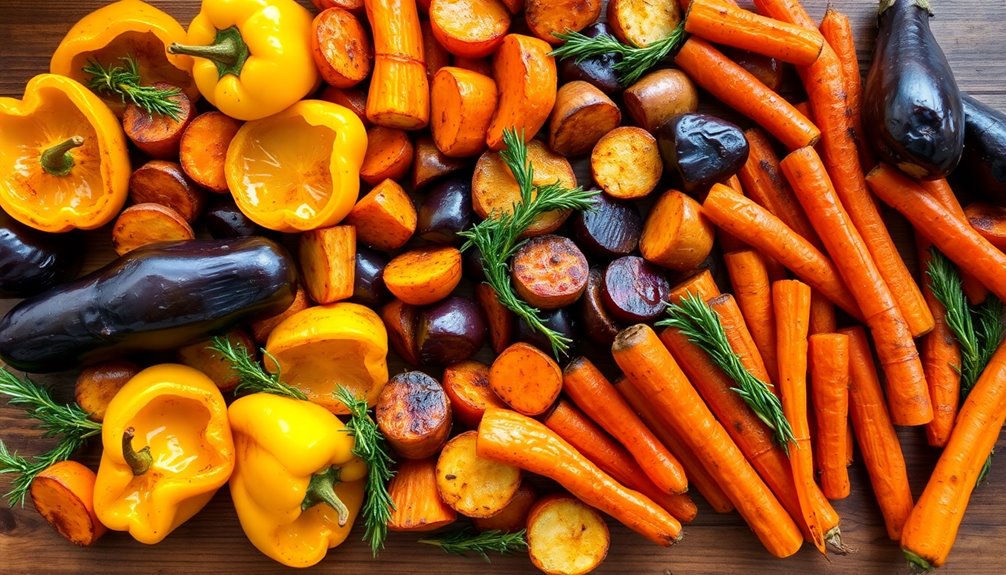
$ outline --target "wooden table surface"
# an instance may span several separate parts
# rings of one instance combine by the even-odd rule
[[[806,544],[796,556],[780,561],[767,554],[737,514],[717,515],[700,500],[700,516],[684,529],[684,541],[670,549],[657,548],[611,520],[612,542],[608,557],[596,573],[684,575],[767,572],[800,574],[815,573],[886,574],[908,572],[896,544],[887,539],[865,470],[858,462],[851,467],[852,495],[834,504],[841,515],[844,540],[857,551],[849,555],[822,557]],[[0,504],[0,574],[98,573],[214,573],[270,574],[288,571],[258,553],[244,538],[224,488],[203,512],[158,545],[149,548],[120,533],[109,533],[92,549],[75,548],[60,537],[28,506],[11,510]],[[1006,3],[1001,0],[942,0],[934,5],[938,14],[931,24],[952,65],[960,86],[993,106],[1006,111],[1006,37],[1000,29],[1006,21]],[[96,0],[28,2],[24,0],[0,0],[0,95],[19,96],[29,77],[48,70],[49,56],[74,21],[103,4]],[[494,559],[490,567],[477,558],[448,557],[433,548],[414,543],[415,535],[393,533],[379,559],[372,559],[358,526],[348,542],[332,552],[314,571],[325,573],[473,573],[514,574],[534,571],[525,554]],[[1003,549],[1006,544],[1006,459],[994,465],[989,481],[975,492],[945,573],[992,573],[1006,566]],[[12,448],[26,454],[41,452],[48,445],[19,410],[0,405],[0,437]],[[920,494],[938,454],[926,445],[922,429],[900,429],[914,495]],[[853,17],[861,62],[867,63],[874,38],[874,0],[832,0],[833,4]],[[186,24],[199,8],[197,0],[153,1]],[[57,397],[70,399],[73,373],[43,379],[54,383]],[[827,0],[804,0],[813,17],[821,17]],[[83,454],[84,462],[96,463],[96,445]],[[100,247],[108,239],[99,235],[91,241]],[[0,491],[7,492],[8,481],[0,478]],[[0,302],[0,312],[7,310],[11,302]],[[393,372],[402,364],[392,361]]]

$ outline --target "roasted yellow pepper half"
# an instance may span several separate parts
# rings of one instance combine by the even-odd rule
[[[283,232],[300,232],[337,224],[351,211],[359,196],[359,172],[367,147],[367,136],[361,120],[349,109],[332,103],[318,100],[302,100],[274,116],[243,124],[229,145],[225,163],[225,173],[228,187],[240,210],[254,222],[266,228]]]
[[[119,212],[127,198],[130,169],[126,140],[119,121],[104,102],[75,80],[54,74],[40,74],[28,82],[22,100],[0,97],[0,207],[19,222],[46,232],[65,232],[76,228],[94,229],[112,220]]]
[[[189,25],[186,44],[175,43],[168,47],[168,53],[193,56],[192,74],[201,94],[223,113],[240,120],[255,120],[278,113],[312,92],[319,84],[319,76],[311,51],[309,38],[313,18],[308,10],[293,0],[203,0],[200,12]]]
[[[103,452],[95,484],[94,507],[99,520],[111,530],[127,531],[138,541],[148,544],[158,543],[175,529],[200,511],[229,479],[234,468],[235,452],[224,397],[211,379],[198,370],[180,364],[161,364],[144,369],[125,384],[108,405],[102,428]]]
[[[341,544],[349,534],[363,501],[367,466],[363,461],[353,456],[354,440],[340,420],[327,410],[310,402],[271,394],[259,393],[245,396],[233,402],[228,410],[238,455],[235,469],[230,481],[230,492],[242,528],[253,545],[270,558],[290,567],[309,567],[322,560],[329,549]]]

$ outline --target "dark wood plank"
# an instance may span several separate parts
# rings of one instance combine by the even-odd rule
[[[887,540],[865,471],[858,462],[852,468],[853,494],[837,504],[846,542],[858,551],[845,557],[833,556],[830,562],[806,547],[794,557],[780,562],[767,555],[737,515],[717,515],[700,501],[700,517],[685,529],[685,539],[673,549],[658,549],[612,521],[612,547],[598,574],[714,574],[742,572],[887,574],[907,572],[895,543]],[[256,552],[244,538],[224,488],[201,514],[182,527],[161,544],[147,548],[123,534],[109,534],[90,550],[67,545],[29,506],[10,510],[0,506],[0,573],[239,573],[258,574],[289,572]],[[947,53],[961,87],[976,94],[992,105],[1006,110],[1006,62],[1000,56],[1006,52],[1006,39],[999,30],[1006,21],[1006,4],[998,0],[946,0],[937,4],[933,28]],[[73,22],[102,3],[95,0],[37,2],[0,0],[0,70],[0,95],[18,96],[29,77],[47,70],[50,54]],[[415,536],[393,534],[379,560],[372,559],[357,527],[349,542],[337,549],[315,570],[328,573],[396,573],[437,571],[444,574],[490,573],[511,574],[533,571],[525,556],[494,558],[491,568],[478,559],[446,558],[435,549],[413,543]],[[998,547],[1006,536],[1000,492],[1006,488],[1006,462],[995,465],[988,483],[976,491],[945,573],[993,573],[1004,565]],[[48,444],[18,410],[4,406],[0,408],[0,435],[13,448],[29,454],[42,451]],[[938,452],[928,447],[920,429],[901,429],[900,434],[909,464],[909,472],[916,495],[921,492]],[[856,24],[860,60],[867,63],[873,40],[873,1],[837,0],[835,6],[848,12]],[[186,23],[199,9],[196,0],[173,0],[153,2]],[[45,378],[61,399],[70,399],[73,373]],[[99,254],[108,254],[107,235],[97,233],[89,239]],[[806,0],[814,17],[822,16],[827,0]],[[85,462],[97,465],[97,445],[82,455]],[[94,267],[103,256],[90,257],[87,267]],[[2,478],[0,490],[7,490],[9,480]],[[0,313],[12,304],[0,303]],[[393,360],[392,371],[403,367]]]

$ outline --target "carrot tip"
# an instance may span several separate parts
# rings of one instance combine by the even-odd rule
[[[837,526],[827,532],[825,539],[825,544],[834,552],[839,555],[846,555],[852,553],[856,553],[856,549],[845,544],[842,539],[840,528]]]

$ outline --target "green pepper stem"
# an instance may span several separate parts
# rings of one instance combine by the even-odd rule
[[[338,497],[334,489],[340,482],[340,469],[333,466],[321,472],[312,475],[304,498],[301,505],[302,513],[315,505],[322,503],[326,504],[333,508],[338,514],[338,525],[342,528],[348,521],[349,511],[345,504]]]
[[[132,441],[135,436],[135,429],[131,426],[124,431],[122,439],[122,451],[124,459],[131,469],[134,476],[138,476],[142,475],[148,471],[153,461],[149,446],[144,447],[137,452],[132,446]]]
[[[172,43],[167,50],[170,54],[185,55],[208,59],[216,65],[220,78],[230,73],[238,77],[250,53],[248,47],[236,25],[226,29],[218,30],[213,43],[208,45],[185,45],[177,43]]]
[[[74,160],[69,151],[83,145],[84,139],[80,136],[73,136],[43,151],[40,157],[40,163],[43,169],[49,174],[55,176],[65,176],[69,174],[74,164]]]

